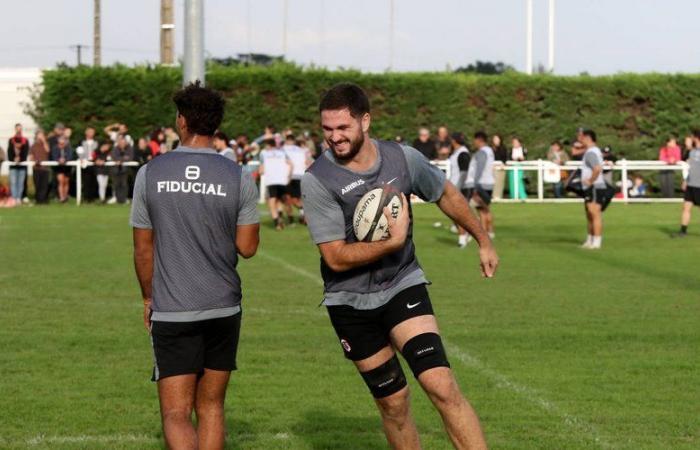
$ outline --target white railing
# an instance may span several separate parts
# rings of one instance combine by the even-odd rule
[[[540,159],[520,162],[509,161],[505,164],[498,162],[494,163],[494,171],[522,171],[537,172],[537,198],[519,199],[519,183],[514,183],[513,199],[493,199],[494,202],[515,203],[521,202],[528,203],[536,203],[553,202],[562,203],[583,201],[579,198],[544,198],[544,184],[555,184],[555,182],[545,182],[545,170],[556,171],[558,176],[560,170],[576,170],[582,166],[582,161],[569,161],[563,165],[559,165],[547,160]],[[688,176],[688,163],[682,161],[672,166],[662,161],[633,161],[624,159],[614,163],[605,162],[604,170],[621,171],[621,188],[622,198],[614,198],[613,201],[626,203],[635,202],[683,202],[682,198],[655,198],[651,197],[635,198],[630,198],[628,192],[630,187],[628,183],[628,176],[630,171],[662,171],[666,170],[681,171],[684,178]],[[448,161],[432,161],[432,163],[444,171],[449,180],[450,174],[450,165]]]
[[[553,202],[557,203],[578,202],[583,200],[579,198],[544,198],[544,184],[555,184],[545,181],[545,171],[575,170],[583,164],[579,161],[570,161],[563,165],[558,165],[546,160],[539,159],[521,162],[509,161],[505,164],[497,161],[494,165],[494,171],[522,171],[537,172],[537,198],[531,198],[519,199],[519,183],[514,183],[514,199],[494,199],[493,202],[514,203],[536,203]],[[651,197],[635,198],[629,198],[628,175],[630,171],[661,171],[666,170],[681,171],[685,178],[688,172],[688,163],[682,162],[672,165],[659,161],[632,161],[623,159],[615,163],[604,163],[604,169],[621,172],[621,188],[622,198],[616,198],[612,201],[625,203],[636,202],[682,202],[682,198],[655,198]],[[79,206],[82,201],[82,170],[90,166],[95,166],[94,162],[85,160],[66,161],[65,166],[76,167],[76,202]],[[432,163],[446,173],[448,180],[450,176],[450,166],[449,161],[432,161]],[[37,163],[30,161],[19,163],[4,161],[1,166],[13,166],[17,165],[28,166],[30,176],[33,168]],[[45,161],[38,164],[50,167],[59,166],[57,161]],[[120,164],[127,167],[138,167],[140,163],[133,161]],[[260,203],[264,203],[266,196],[265,189],[260,188]],[[120,165],[112,161],[106,161],[104,166],[111,167]],[[260,162],[252,161],[247,166],[259,166]],[[264,174],[260,179],[260,187],[264,186]]]
[[[86,160],[74,160],[65,162],[64,166],[72,167],[76,167],[76,203],[79,207],[82,201],[82,170],[90,166],[97,166],[94,162]],[[28,176],[32,175],[33,167],[37,165],[49,167],[55,167],[60,165],[57,161],[45,161],[39,162],[29,161],[18,163],[5,161],[1,164],[4,166],[28,166]],[[103,164],[103,166],[112,167],[121,165],[127,167],[137,167],[141,165],[137,162],[131,161],[119,163],[112,161],[108,161]]]

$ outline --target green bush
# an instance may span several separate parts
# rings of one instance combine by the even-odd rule
[[[324,89],[339,81],[353,81],[364,87],[372,99],[375,135],[385,138],[401,135],[410,140],[415,137],[417,128],[424,125],[434,128],[441,124],[469,134],[481,129],[507,137],[519,135],[534,157],[544,156],[549,143],[556,138],[571,138],[578,126],[585,126],[597,130],[601,145],[608,145],[632,159],[653,159],[669,133],[685,134],[700,123],[694,115],[700,108],[700,75],[629,74],[601,77],[563,77],[547,75],[527,76],[515,73],[498,76],[486,76],[444,73],[394,73],[370,74],[353,71],[330,71],[319,69],[305,69],[282,64],[270,67],[232,67],[210,66],[207,73],[207,85],[222,92],[227,99],[227,112],[222,129],[230,134],[242,132],[255,136],[268,124],[300,130],[318,131],[317,101]],[[173,123],[175,112],[170,98],[181,83],[180,68],[114,66],[110,67],[60,67],[43,73],[43,90],[36,92],[32,113],[39,125],[49,129],[55,121],[62,121],[80,130],[89,123],[100,128],[109,122],[122,121],[129,125],[133,135],[145,134],[157,126]]]

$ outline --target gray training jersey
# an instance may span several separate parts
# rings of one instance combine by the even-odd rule
[[[239,165],[219,155],[212,149],[195,149],[180,147],[173,151],[157,157],[139,170],[135,184],[131,220],[132,227],[154,229],[154,262],[152,292],[152,321],[189,322],[229,316],[240,312],[241,292],[241,281],[237,271],[236,226],[259,223],[256,204],[257,192],[250,175],[243,177]]]
[[[470,164],[466,180],[466,187],[470,189],[477,187],[487,190],[492,190],[495,183],[494,178],[493,167],[495,159],[494,152],[492,148],[488,146],[483,146],[475,153],[473,159]]]
[[[696,188],[700,188],[700,149],[694,149],[689,152],[687,162],[689,165],[689,170],[687,180],[686,178],[687,185]]]
[[[597,166],[602,165],[604,161],[601,150],[597,146],[593,146],[584,152],[581,176],[581,180],[587,180],[591,177],[593,169]],[[607,187],[604,179],[602,169],[596,180],[593,180],[592,186],[597,189],[603,189]]]
[[[356,172],[336,163],[330,150],[326,151],[309,169],[302,179],[302,190],[306,217],[312,238],[316,244],[338,240],[344,240],[349,243],[357,242],[352,225],[354,211],[358,201],[368,191],[389,183],[409,197],[413,193],[427,201],[436,201],[442,196],[445,180],[444,173],[434,166],[417,150],[386,141],[374,141],[379,154],[375,166],[365,172]],[[374,309],[383,305],[401,291],[409,287],[428,282],[415,257],[411,221],[408,237],[404,248],[373,263],[343,272],[334,272],[321,259],[321,271],[324,282],[324,305],[349,305],[356,309]]]

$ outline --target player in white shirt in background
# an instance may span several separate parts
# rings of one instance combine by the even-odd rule
[[[470,152],[466,146],[466,140],[464,134],[456,131],[452,136],[451,146],[453,151],[449,159],[450,167],[450,180],[469,202],[470,198],[470,192],[466,185],[467,175],[471,157]],[[471,235],[467,233],[465,229],[461,227],[455,222],[455,227],[458,234],[458,247],[465,247],[471,239]]]
[[[277,230],[282,230],[285,224],[280,216],[280,211],[283,205],[283,200],[286,193],[286,188],[289,183],[291,176],[293,167],[284,150],[278,147],[274,136],[270,135],[265,137],[264,142],[264,148],[260,153],[260,171],[262,186],[267,189],[268,197],[267,201],[269,210],[274,223]]]
[[[285,142],[282,148],[292,165],[291,179],[287,189],[284,201],[288,218],[290,224],[293,223],[292,206],[296,207],[299,211],[299,222],[303,224],[305,223],[303,207],[303,202],[301,196],[301,179],[307,169],[313,162],[309,149],[300,147],[297,143],[293,134],[288,133],[285,138]]]

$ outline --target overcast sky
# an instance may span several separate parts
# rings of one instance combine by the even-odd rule
[[[700,53],[694,21],[700,14],[700,0],[557,0],[555,70],[559,74],[637,72],[700,72]],[[398,71],[437,70],[464,65],[477,60],[502,61],[523,71],[525,64],[525,0],[395,0],[395,44],[393,69]],[[288,59],[304,64],[350,67],[371,71],[382,71],[389,66],[389,0],[287,0],[289,4],[288,31]],[[3,22],[0,28],[0,67],[51,67],[62,60],[74,65],[77,56],[70,46],[78,43],[92,45],[92,0],[0,0]],[[280,55],[283,47],[283,0],[205,0],[205,44],[209,56],[222,57],[250,51]],[[103,64],[157,62],[159,57],[159,0],[102,0],[102,28]],[[534,62],[547,63],[547,0],[535,0],[535,31]],[[182,55],[184,0],[175,0],[177,57]],[[83,52],[84,62],[92,62],[92,47]]]

